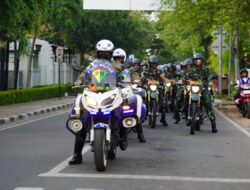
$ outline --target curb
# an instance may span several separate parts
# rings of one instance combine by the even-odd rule
[[[74,104],[72,103],[66,103],[68,104],[63,104],[58,106],[54,106],[46,108],[44,108],[40,110],[36,110],[31,112],[23,113],[22,113],[18,115],[12,116],[5,118],[0,118],[0,125],[2,125],[6,124],[20,120],[27,119],[33,116],[41,115],[47,113],[60,110],[70,107]]]
[[[233,100],[232,101],[228,100],[225,100],[215,99],[213,104],[216,106],[221,105],[235,105],[235,104]]]

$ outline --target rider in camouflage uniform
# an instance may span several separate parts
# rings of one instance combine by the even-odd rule
[[[142,81],[145,82],[148,80],[155,80],[160,82],[162,81],[167,82],[167,80],[164,75],[164,74],[160,72],[157,68],[157,66],[159,63],[158,57],[154,55],[152,55],[151,57],[150,55],[148,62],[149,60],[149,68],[146,70],[142,72],[141,77]],[[165,118],[165,113],[163,110],[162,113],[160,121],[163,125],[164,126],[168,126],[168,124]]]
[[[202,98],[203,104],[205,107],[209,118],[211,122],[212,128],[212,133],[217,133],[216,124],[216,120],[214,112],[211,101],[211,95],[208,89],[208,84],[211,77],[210,73],[208,69],[204,64],[204,58],[200,53],[196,53],[193,58],[194,66],[188,71],[186,76],[186,80],[201,80],[203,83],[205,87],[205,88],[202,93]]]
[[[182,107],[183,105],[184,107],[185,99],[185,94],[183,89],[182,87],[181,93],[177,97],[175,113],[175,124],[179,123],[180,119],[180,114]],[[181,63],[181,67],[182,71],[180,78],[180,80],[184,80],[187,73],[191,68],[193,64],[193,63],[192,59],[185,59],[187,60],[183,60],[185,61]],[[184,112],[186,111],[185,109]]]

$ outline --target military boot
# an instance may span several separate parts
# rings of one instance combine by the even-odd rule
[[[69,162],[69,165],[73,165],[82,164],[82,155],[80,154],[74,154],[72,158]]]
[[[136,126],[138,137],[139,142],[144,143],[146,142],[146,140],[143,133],[142,125],[140,124],[136,125]]]
[[[177,111],[176,110],[175,117],[175,124],[178,124],[180,120],[180,113]]]
[[[216,123],[215,120],[213,120],[211,121],[212,127],[212,133],[217,133],[218,132],[216,127]]]
[[[75,141],[74,150],[74,154],[72,158],[69,162],[69,165],[74,165],[83,163],[82,162],[82,157],[81,153],[84,145],[84,141],[80,139],[80,138],[76,136]]]
[[[165,118],[165,112],[163,112],[161,116],[160,122],[164,125],[162,126],[168,126],[168,124]]]

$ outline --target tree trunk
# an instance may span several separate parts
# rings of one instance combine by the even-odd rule
[[[19,47],[17,50],[17,42],[15,39],[14,46],[14,89],[17,89],[18,75],[19,77],[18,73],[19,75],[19,66],[20,58],[19,59],[20,52],[19,54],[20,47],[21,45],[19,41]]]
[[[0,91],[6,90],[5,87],[5,73],[6,57],[6,42],[0,42]]]
[[[9,65],[9,42],[7,42],[5,50],[5,56],[6,54],[5,59],[5,81],[4,86],[5,90],[8,90],[8,79]]]
[[[30,86],[31,78],[31,71],[32,61],[34,49],[36,38],[37,36],[35,35],[32,40],[32,44],[30,53],[28,62],[28,66],[27,73],[28,71],[27,75],[26,88],[30,88],[31,84]]]

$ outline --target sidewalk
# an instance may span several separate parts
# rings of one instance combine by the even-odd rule
[[[0,106],[0,125],[9,123],[15,121],[28,118],[34,116],[46,113],[63,109],[71,107],[76,97],[70,96],[68,97],[62,97],[61,99],[57,98],[50,99],[25,103],[11,105],[5,106]]]
[[[214,103],[212,103],[216,106],[221,105],[235,105],[234,101],[232,100],[217,99],[216,99],[214,99]]]

